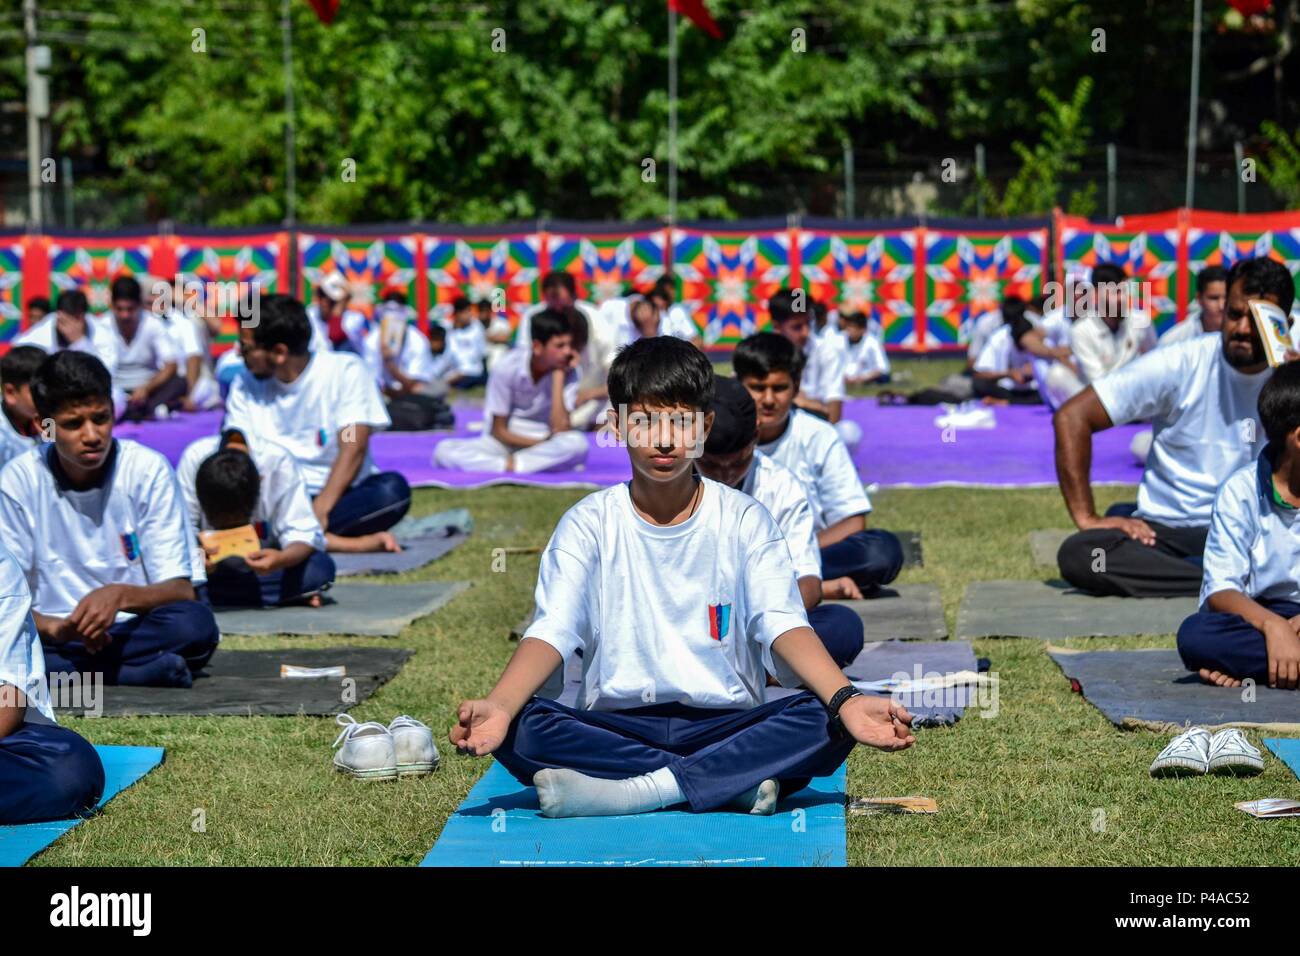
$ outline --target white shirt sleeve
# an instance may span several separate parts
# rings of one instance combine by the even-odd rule
[[[560,521],[541,559],[535,595],[536,614],[523,637],[544,640],[567,659],[591,637],[591,613],[589,598],[597,578],[591,559],[598,553],[598,543],[571,514],[566,514]]]
[[[26,578],[30,587],[34,579],[34,524],[29,518],[26,501],[30,498],[30,490],[26,486],[25,473],[14,467],[6,467],[0,474],[0,541],[13,557]]]
[[[765,508],[755,502],[743,514],[740,523],[740,540],[748,543],[743,575],[749,618],[744,622],[746,638],[757,643],[768,653],[774,640],[793,629],[809,626],[786,540]]]
[[[428,339],[414,326],[408,328],[401,356],[402,371],[408,377],[416,381],[427,383],[432,382],[436,377],[432,351]]]
[[[821,464],[818,482],[818,494],[823,510],[823,520],[828,527],[853,515],[870,513],[872,508],[852,461],[847,448],[841,440],[827,441]]]
[[[810,503],[804,494],[802,500],[794,501],[784,519],[784,530],[797,578],[808,577],[820,578],[822,572],[819,546],[817,541],[815,524]]]
[[[1211,595],[1224,590],[1234,590],[1247,595],[1252,564],[1250,550],[1259,532],[1249,506],[1240,501],[1241,491],[1234,487],[1235,482],[1229,481],[1219,492],[1214,505],[1203,558],[1203,576],[1199,601],[1202,607]]]
[[[846,397],[845,377],[847,372],[849,354],[839,337],[832,334],[818,345],[824,364],[822,374],[822,385],[825,392],[821,399],[825,402],[844,401]]]
[[[508,419],[511,413],[511,391],[509,383],[509,371],[514,365],[514,361],[504,360],[489,374],[485,392],[484,419],[489,429],[492,417]]]
[[[186,360],[194,356],[202,356],[203,350],[197,329],[193,320],[182,314],[172,318],[167,328],[170,334],[174,348],[179,360]]]
[[[261,476],[263,483],[262,493],[268,509],[268,519],[281,549],[292,543],[304,543],[316,550],[325,551],[326,545],[324,533],[314,512],[305,482],[292,456],[287,453],[276,456],[276,462],[269,474]]]
[[[1009,335],[1001,335],[995,333],[989,337],[980,351],[973,367],[975,371],[986,373],[1006,373],[1010,371],[1010,350],[1006,346],[1010,340]]]
[[[338,388],[337,395],[336,424],[339,431],[353,425],[366,425],[376,430],[386,429],[392,422],[384,403],[381,393],[369,369],[359,357],[352,356],[350,361],[340,369],[341,374],[336,383]]]
[[[35,714],[41,714],[49,722],[54,722],[45,678],[46,668],[43,652],[31,612],[32,601],[30,592],[21,574],[14,567],[3,574],[4,584],[0,594],[0,684],[9,684],[24,693],[27,709],[25,719],[30,722]],[[0,561],[11,561],[7,556],[0,554]]]
[[[1148,353],[1110,374],[1090,383],[1114,425],[1126,424],[1135,420],[1166,416],[1176,403],[1185,371],[1178,357],[1185,351],[1181,349],[1160,349]],[[1076,340],[1075,354],[1078,355]]]
[[[1085,382],[1095,383],[1104,377],[1108,371],[1100,347],[1097,332],[1092,319],[1081,321],[1074,331],[1072,350],[1080,371]]]
[[[183,504],[179,484],[169,465],[159,454],[156,461],[150,463],[144,476],[146,485],[139,495],[141,511],[139,524],[136,530],[141,547],[141,557],[148,580],[152,585],[181,577],[191,581],[194,571],[193,564],[192,527]],[[148,452],[151,457],[157,453]]]

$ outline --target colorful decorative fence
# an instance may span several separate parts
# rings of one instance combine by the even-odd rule
[[[306,228],[293,236],[282,230],[187,230],[171,236],[141,231],[110,235],[58,234],[38,237],[0,233],[0,351],[26,323],[26,300],[73,288],[85,289],[95,311],[108,308],[108,287],[121,274],[139,278],[148,297],[200,289],[204,308],[227,319],[219,344],[233,342],[238,298],[254,285],[276,292],[292,288],[306,300],[323,277],[338,272],[350,286],[353,307],[367,314],[387,293],[401,292],[423,324],[446,317],[456,297],[487,301],[514,322],[541,297],[541,276],[554,268],[573,274],[580,298],[597,303],[649,285],[666,272],[674,276],[678,300],[690,311],[707,345],[725,346],[767,325],[766,299],[782,286],[801,286],[834,309],[862,311],[882,329],[887,345],[896,352],[961,350],[970,323],[1010,293],[1030,298],[1043,290],[1054,254],[1057,275],[1083,279],[1098,262],[1116,262],[1141,281],[1161,330],[1186,316],[1196,270],[1254,255],[1270,255],[1287,265],[1300,283],[1300,212],[1239,216],[1186,209],[1098,224],[1059,214],[1049,221],[930,221],[849,222],[811,219],[795,225],[774,221],[683,224],[671,230],[656,224],[563,223],[473,228],[440,226]]]

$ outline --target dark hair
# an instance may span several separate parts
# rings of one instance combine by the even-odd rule
[[[1094,286],[1103,283],[1124,283],[1128,277],[1124,269],[1116,263],[1104,262],[1094,266],[1091,272],[1091,281]]]
[[[781,289],[768,299],[768,309],[773,323],[782,323],[791,319],[797,314],[809,318],[809,298],[803,290],[798,290],[802,301],[803,309],[795,310],[795,291],[788,289]]]
[[[750,378],[764,379],[774,372],[787,372],[797,387],[804,365],[803,354],[785,337],[772,332],[760,332],[745,339],[738,344],[733,355],[733,368],[737,378],[742,380]]]
[[[829,315],[829,307],[824,303],[814,299],[811,302],[812,312],[817,324],[820,326],[825,324]]]
[[[88,300],[86,294],[80,289],[68,289],[60,292],[57,297],[56,308],[67,315],[78,316],[84,315],[88,308]]]
[[[49,298],[38,296],[32,296],[26,302],[26,307],[29,312],[33,309],[39,309],[46,313],[50,312],[52,307]]]
[[[868,320],[866,315],[860,311],[852,311],[840,313],[840,324],[864,328],[868,325]]]
[[[467,296],[461,295],[455,298],[452,302],[452,307],[453,313],[458,313],[464,310],[471,308],[473,304]]]
[[[576,298],[576,282],[574,276],[566,271],[554,270],[547,273],[542,279],[541,288],[543,293],[561,286]]]
[[[112,406],[112,384],[110,372],[96,356],[81,351],[63,350],[45,359],[30,378],[33,403],[41,418],[54,417],[65,405],[101,400]]]
[[[715,417],[705,445],[705,453],[723,455],[733,454],[740,451],[756,440],[757,434],[756,406],[748,390],[736,379],[728,377],[716,377],[715,382],[715,394],[709,409]]]
[[[1287,362],[1277,367],[1261,390],[1257,404],[1259,415],[1269,442],[1280,447],[1286,436],[1300,427],[1300,362]]]
[[[1284,313],[1290,313],[1295,299],[1295,282],[1289,270],[1282,264],[1270,258],[1261,257],[1241,260],[1233,265],[1227,276],[1227,285],[1229,290],[1239,281],[1243,283],[1242,292],[1247,295],[1271,294],[1276,296],[1278,304]]]
[[[197,498],[204,513],[212,523],[216,524],[214,517],[237,517],[244,521],[250,519],[257,505],[260,491],[260,475],[249,454],[239,449],[223,448],[204,460],[197,471],[195,482]]]
[[[530,332],[532,340],[540,344],[544,344],[557,335],[572,334],[573,330],[570,321],[569,314],[565,311],[546,308],[531,317]]]
[[[671,273],[665,273],[656,279],[653,286],[653,291],[665,295],[671,299],[675,298],[676,290],[676,281],[674,277]]]
[[[1204,268],[1196,275],[1196,295],[1203,295],[1210,284],[1216,282],[1227,282],[1227,271],[1220,265],[1211,265]]]
[[[1024,319],[1028,304],[1022,299],[1016,296],[1006,296],[1000,304],[1000,312],[1005,324],[1012,325]]]
[[[24,345],[11,348],[0,360],[0,383],[18,386],[30,383],[35,372],[48,356],[41,348]]]
[[[408,299],[405,293],[395,289],[391,289],[382,295],[382,301],[388,303],[394,303],[404,306],[408,304]]]
[[[620,350],[611,367],[608,377],[608,390],[611,403],[616,407],[640,403],[656,407],[683,406],[699,411],[705,411],[713,398],[714,376],[712,365],[704,354],[689,342],[670,336],[656,336],[639,339]]]
[[[436,322],[430,323],[428,337],[431,342],[439,340],[445,341],[447,332],[446,327]]]
[[[127,301],[139,304],[142,300],[142,290],[139,282],[133,276],[120,276],[112,282],[110,289],[110,298],[112,302]]]
[[[307,353],[310,342],[312,331],[305,306],[293,297],[285,294],[260,295],[257,325],[253,326],[253,340],[260,348],[269,349],[277,345],[285,345],[291,355],[301,355]]]

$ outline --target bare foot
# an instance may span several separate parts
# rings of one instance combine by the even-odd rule
[[[1233,688],[1242,686],[1242,681],[1217,671],[1213,671],[1202,667],[1199,671],[1199,675],[1204,682],[1223,687],[1231,687]]]
[[[318,608],[322,606],[322,599],[321,594],[317,593],[309,596],[306,602],[308,606]]]

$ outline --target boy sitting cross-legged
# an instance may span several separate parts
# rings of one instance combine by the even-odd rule
[[[1238,470],[1225,481],[1215,500],[1204,554],[1200,612],[1183,621],[1176,640],[1184,665],[1210,683],[1236,687],[1246,679],[1289,690],[1300,687],[1300,361],[1280,365],[1259,393],[1258,410],[1268,443],[1256,462]]]
[[[489,696],[462,703],[449,737],[461,752],[480,756],[492,753],[519,782],[536,786],[544,816],[628,815],[685,803],[693,812],[726,808],[749,813],[773,813],[779,794],[800,789],[812,777],[833,772],[857,741],[891,751],[911,746],[910,714],[888,699],[863,696],[849,684],[808,624],[785,539],[766,509],[746,494],[697,475],[693,466],[712,422],[713,371],[708,359],[690,343],[670,337],[641,338],[620,352],[610,371],[611,425],[628,447],[633,480],[589,495],[563,516],[543,555],[536,593],[537,615]],[[533,696],[562,661],[581,649],[584,676],[576,708]],[[769,667],[787,684],[806,686],[810,691],[763,704],[763,692]]]
[[[203,583],[202,568],[194,569],[194,545],[177,480],[164,456],[131,440],[114,439],[110,374],[100,360],[83,352],[65,351],[51,356],[37,369],[30,386],[37,415],[52,422],[53,439],[13,459],[0,474],[0,538],[26,576],[33,595],[33,614],[51,672],[102,672],[106,684],[187,687],[215,650],[220,635],[211,609],[196,598],[194,583]]]
[[[833,583],[848,576],[857,588],[833,596],[857,598],[871,595],[896,578],[904,560],[899,538],[887,531],[865,527],[871,505],[849,454],[833,426],[793,405],[800,386],[804,359],[787,338],[771,333],[760,333],[743,340],[734,352],[733,363],[737,379],[747,388],[755,402],[758,414],[759,450],[794,473],[806,489],[811,503],[825,581]]]
[[[200,439],[185,449],[177,469],[193,532],[201,538],[204,532],[253,527],[262,547],[244,555],[211,562],[211,549],[205,545],[209,599],[217,606],[275,606],[302,601],[319,607],[320,593],[335,580],[335,564],[326,551],[326,538],[312,509],[301,474],[289,452],[273,442],[229,430],[221,435]]]

